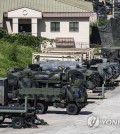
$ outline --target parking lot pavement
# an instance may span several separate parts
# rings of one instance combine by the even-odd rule
[[[102,100],[98,99],[99,100],[93,99],[94,100],[89,100],[89,104],[84,108],[82,110],[79,115],[67,115],[65,109],[59,109],[61,108],[55,109],[57,108],[50,107],[47,113],[47,114],[37,116],[45,120],[50,125],[42,126],[38,126],[38,128],[21,129],[17,130],[10,127],[9,128],[5,126],[6,127],[0,127],[0,134],[118,134],[120,131],[120,121],[119,123],[120,117],[120,87],[115,88],[117,89],[111,91],[107,91],[106,95],[106,99]]]

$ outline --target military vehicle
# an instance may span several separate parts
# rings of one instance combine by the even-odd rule
[[[87,89],[94,89],[96,87],[100,87],[101,86],[103,82],[101,76],[100,76],[98,71],[97,70],[87,69],[85,73],[84,74],[86,78],[86,80],[85,85]]]
[[[12,127],[16,129],[19,129],[23,127],[28,127],[30,124],[28,123],[34,123],[36,116],[35,110],[33,109],[27,108],[27,102],[25,98],[25,108],[12,106],[13,107],[9,106],[0,106],[0,124],[2,124],[4,122],[5,118],[8,118],[12,120]]]
[[[103,58],[107,58],[108,61],[112,62],[116,62],[120,63],[120,47],[107,46],[109,47],[104,47],[101,49],[101,53],[103,56]]]
[[[9,97],[7,84],[8,82],[7,78],[1,78],[0,81],[0,124],[2,124],[4,122],[5,118],[8,118],[12,120],[12,127],[18,129],[22,128],[23,127],[30,127],[36,124],[35,123],[35,122],[40,124],[40,123],[44,125],[47,123],[42,120],[38,119],[37,115],[36,117],[36,112],[34,107],[29,107],[28,109],[27,104],[28,99],[26,96],[24,100],[25,100],[25,105],[26,106],[22,107],[15,101],[10,102],[8,101]]]
[[[14,70],[14,69],[9,72],[7,76],[8,78],[9,98],[9,100],[13,99],[15,95],[16,97],[20,99],[18,100],[22,107],[23,105],[24,107],[24,97],[28,95],[30,99],[28,101],[28,106],[33,106],[34,104],[34,100],[36,100],[36,110],[37,112],[42,114],[46,112],[48,108],[48,106],[52,106],[64,108],[67,108],[67,113],[71,115],[73,115],[78,114],[83,107],[87,104],[87,95],[85,85],[84,87],[85,79],[83,73],[76,69],[69,69],[68,71],[64,71],[64,67],[60,66],[59,70],[51,72],[52,71],[40,71],[40,69],[38,65],[32,65],[34,66],[33,68],[35,69],[26,69],[18,71]]]
[[[70,70],[79,71],[79,76],[81,80],[80,82],[83,82],[82,85],[88,89],[92,89],[96,87],[102,86],[103,82],[105,81],[109,81],[113,78],[116,78],[119,74],[119,67],[118,63],[101,63],[95,65],[91,65],[89,69],[83,68],[81,63],[73,61],[56,61],[50,60],[46,61],[41,61],[34,64],[29,64],[28,66],[28,70],[31,70],[29,74],[30,78],[31,77],[29,81],[31,81],[33,87],[34,84],[35,86],[35,82],[32,81],[34,81],[43,79],[44,80],[60,80],[60,75],[64,73],[67,77],[70,72]],[[25,70],[23,71],[16,71],[19,69],[15,69],[10,72],[13,72],[8,75],[9,83],[15,78],[14,82],[11,84],[12,86],[11,90],[16,82],[16,89],[20,88],[17,86],[18,84],[19,79],[21,79],[22,75],[25,75]],[[67,78],[67,82],[71,84],[71,81],[68,80],[71,80]],[[93,60],[92,60],[91,63],[95,61]],[[51,85],[55,85],[53,84],[51,83]],[[38,85],[42,85],[44,84],[40,84]],[[80,72],[81,72],[83,73],[80,74]],[[97,61],[99,62],[99,60]],[[101,62],[101,59],[100,61]],[[75,80],[75,77],[74,78]]]
[[[44,75],[46,71],[47,73],[49,72],[49,73],[55,72],[56,76],[58,72],[69,72],[69,70],[77,70],[83,73],[82,75],[84,75],[84,81],[85,83],[88,83],[88,82],[91,83],[92,82],[92,85],[94,85],[95,88],[96,84],[93,84],[93,83],[95,83],[95,81],[93,82],[93,79],[90,78],[89,80],[87,76],[87,80],[86,77],[87,75],[86,74],[88,74],[88,71],[86,70],[87,69],[86,65],[85,66],[82,64],[82,62],[78,62],[78,61],[59,61],[57,60],[55,61],[55,60],[40,61],[33,64],[30,64],[28,65],[28,68],[33,71],[34,70],[34,71],[41,71],[44,72]],[[88,86],[88,84],[85,85],[86,88],[86,85],[87,85],[87,88],[91,88]],[[89,82],[90,80],[91,79],[92,81],[91,82]],[[86,79],[86,82],[85,82],[85,79]],[[98,73],[96,73],[97,75]],[[94,74],[95,75],[95,73]],[[93,77],[93,75],[92,76]],[[89,81],[87,82],[87,81]],[[85,73],[86,72],[86,73]],[[43,76],[43,75],[42,75]],[[45,75],[46,76],[46,75]],[[91,76],[90,76],[91,77]],[[81,79],[82,80],[82,79]],[[93,86],[92,87],[93,87]]]
[[[42,114],[47,112],[48,106],[54,106],[56,107],[67,108],[67,113],[71,115],[74,115],[79,113],[82,108],[86,105],[87,101],[87,97],[86,88],[88,89],[92,89],[96,87],[102,86],[103,82],[105,81],[109,81],[113,78],[116,78],[119,74],[119,67],[118,63],[100,63],[95,65],[91,65],[89,70],[83,69],[79,63],[79,62],[58,61],[54,61],[50,60],[52,61],[45,61],[47,62],[42,61],[38,63],[34,64],[29,64],[27,69],[16,68],[9,71],[7,76],[8,80],[9,97],[9,101],[13,101],[13,98],[17,97],[19,102],[21,106],[25,106],[24,101],[25,96],[29,96],[30,99],[28,101],[28,106],[33,106],[34,104],[34,100],[36,100],[36,110],[37,112]]]
[[[100,59],[93,59],[95,60],[91,60],[90,64],[87,60],[86,64],[88,67],[88,68],[84,73],[84,74],[86,78],[86,82],[85,86],[89,89],[93,89],[93,88],[102,86],[102,85],[105,81],[106,85],[108,83],[112,83],[114,80],[115,79],[119,76],[120,72],[120,66],[118,62],[108,62],[104,60]]]
[[[112,62],[108,62],[106,63],[100,63],[95,65],[91,65],[90,68],[90,70],[94,72],[98,72],[99,76],[99,77],[101,80],[101,84],[104,82],[112,82],[112,79],[114,79],[118,77],[120,73],[120,67],[118,63]]]

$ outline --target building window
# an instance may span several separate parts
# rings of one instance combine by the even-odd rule
[[[51,31],[54,32],[59,32],[60,30],[60,22],[51,22]]]
[[[79,23],[77,22],[70,22],[69,25],[69,31],[72,32],[78,32],[79,30]]]

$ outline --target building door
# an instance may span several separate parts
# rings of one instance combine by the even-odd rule
[[[24,33],[31,34],[31,24],[19,24],[19,33]]]
[[[19,33],[23,33],[30,34],[32,33],[31,22],[31,20],[29,19],[19,19],[19,25],[18,29]]]

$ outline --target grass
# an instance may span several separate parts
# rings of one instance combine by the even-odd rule
[[[10,43],[2,39],[0,39],[0,77],[5,77],[7,72],[8,72],[8,70],[14,67],[21,67],[25,68],[30,62],[31,64],[32,58],[32,52],[36,51],[36,49],[32,47],[28,46],[25,46],[17,44],[17,42],[13,43]]]

